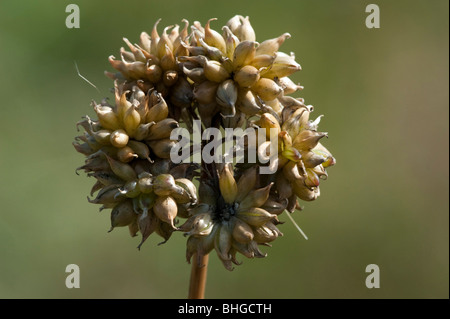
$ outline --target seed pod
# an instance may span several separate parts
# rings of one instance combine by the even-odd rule
[[[220,228],[218,233],[215,238],[215,242],[214,246],[219,257],[222,261],[225,260],[229,260],[231,257],[229,253],[231,246],[232,238],[229,225],[228,224],[223,224]]]
[[[295,147],[291,146],[285,146],[281,154],[283,156],[293,162],[298,162],[300,161],[302,157],[300,153]]]
[[[189,107],[191,104],[193,97],[191,86],[187,80],[183,77],[180,77],[176,84],[172,86],[171,91],[171,98],[170,100],[175,106],[183,108],[184,107]]]
[[[266,100],[268,101],[273,100],[283,91],[282,88],[277,85],[273,80],[266,78],[261,78],[250,88],[258,95],[259,95],[262,100]]]
[[[278,200],[278,201],[271,198],[269,198],[264,204],[264,205],[260,207],[272,214],[279,215],[286,209],[287,204],[287,200]]]
[[[238,34],[235,32],[240,28],[242,24],[241,20],[243,19],[243,16],[239,15],[236,15],[230,19],[226,24],[226,25],[234,34]]]
[[[149,134],[147,138],[149,140],[157,140],[167,138],[169,138],[171,134],[172,130],[179,127],[178,122],[173,119],[169,118],[167,118],[155,124],[151,127],[150,126]]]
[[[303,86],[298,85],[293,82],[289,77],[281,77],[283,78],[279,78],[279,85],[283,88],[284,92],[284,95],[286,95],[294,93],[299,90],[303,90]]]
[[[249,17],[248,16],[243,19],[241,19],[242,24],[239,30],[238,36],[241,41],[247,41],[245,40],[252,41],[256,41],[256,38],[254,30],[251,25],[249,19]]]
[[[146,67],[145,74],[145,75],[148,80],[152,83],[156,83],[160,81],[161,77],[162,77],[163,71],[157,64],[154,64],[150,65],[148,60]]]
[[[322,132],[318,132],[307,130],[302,130],[296,137],[293,142],[294,147],[301,151],[308,151],[316,147],[319,142],[320,139],[326,136],[328,136],[327,133]]]
[[[219,85],[218,83],[209,81],[205,81],[195,87],[193,92],[194,96],[194,97],[198,102],[198,103],[206,105],[215,102],[215,100],[217,89]]]
[[[124,163],[127,163],[134,159],[138,157],[138,155],[134,153],[133,149],[128,146],[126,146],[118,150],[117,154],[118,160]]]
[[[252,229],[248,224],[244,222],[237,218],[233,218],[234,224],[233,231],[232,233],[233,239],[240,243],[245,244],[253,240],[254,236]]]
[[[264,210],[265,209],[253,207],[245,211],[239,212],[237,216],[240,219],[244,222],[252,226],[259,227],[263,225],[268,221],[276,217],[276,215],[271,214]]]
[[[250,63],[250,65],[254,66],[258,70],[262,68],[269,68],[273,63],[275,59],[276,55],[261,54],[254,57],[254,58]]]
[[[269,78],[273,78],[277,77],[280,78],[288,76],[300,70],[301,70],[301,65],[297,63],[293,57],[286,54],[282,52],[277,52],[276,57],[271,67],[271,68],[265,70],[261,72],[261,76]]]
[[[159,101],[148,110],[146,118],[146,122],[158,122],[168,117],[169,110],[165,100],[164,99],[161,95],[161,94],[156,91],[153,91],[151,95]]]
[[[266,139],[270,139],[271,130],[269,129],[276,129],[275,133],[278,135],[281,131],[281,129],[278,121],[272,114],[268,113],[263,113],[258,121],[254,123],[263,128],[267,129],[266,130]]]
[[[254,240],[258,243],[267,243],[273,241],[278,237],[278,233],[274,231],[273,231],[268,227],[265,225],[262,226],[257,228],[254,233]]]
[[[140,249],[142,245],[153,232],[155,231],[158,224],[158,221],[154,213],[145,211],[138,219],[138,223],[139,229],[142,235],[142,238],[140,243],[137,248],[140,250]]]
[[[174,70],[178,67],[177,66],[175,58],[172,51],[167,44],[166,46],[165,44],[165,53],[162,57],[160,61],[160,64],[163,71]]]
[[[284,175],[285,174],[278,173],[276,178],[275,187],[277,189],[280,199],[286,199],[293,195],[292,194],[293,192],[291,183],[290,183]]]
[[[135,140],[140,141],[146,139],[149,133],[149,130],[152,125],[156,123],[153,122],[148,122],[150,123],[140,124],[136,130],[134,138]]]
[[[113,228],[118,227],[122,227],[127,226],[134,222],[135,221],[137,216],[136,215],[133,210],[132,202],[128,200],[121,203],[120,203],[114,207],[111,213],[111,227],[110,232]]]
[[[256,83],[259,80],[260,76],[258,69],[250,65],[247,65],[243,67],[235,74],[234,79],[241,87],[250,87]]]
[[[256,54],[259,55],[265,54],[270,55],[272,55],[277,52],[286,39],[290,38],[292,36],[288,33],[284,33],[284,34],[280,36],[277,38],[271,39],[264,41],[260,44],[256,50]]]
[[[171,196],[164,196],[162,197],[158,197],[155,202],[153,209],[154,212],[157,217],[162,221],[169,224],[172,228],[173,229],[177,229],[174,225],[174,219],[176,218],[177,214],[177,207],[176,203]]]
[[[211,186],[207,183],[200,183],[198,191],[201,204],[202,202],[211,206],[215,206],[216,204],[218,195],[217,194]]]
[[[257,181],[258,173],[258,168],[257,166],[253,166],[244,171],[238,181],[237,186],[238,191],[236,199],[237,202],[241,202],[247,195],[255,186]]]
[[[98,105],[94,105],[94,109],[97,114],[100,124],[103,128],[111,130],[115,130],[120,127],[118,119],[112,108],[110,107]]]
[[[119,202],[123,201],[123,198],[117,197],[117,193],[118,194],[120,195],[119,191],[119,187],[120,185],[115,184],[113,185],[105,186],[104,188],[100,190],[95,199],[90,199],[89,197],[87,198],[89,203],[98,204],[102,204],[107,208],[111,208],[115,206]]]
[[[256,43],[252,41],[243,41],[238,44],[235,49],[233,56],[233,65],[236,70],[248,64],[254,59],[256,51],[255,47]]]
[[[307,169],[306,170],[307,176],[304,182],[305,182],[305,185],[312,188],[312,187],[316,187],[319,186],[320,182],[319,176],[311,169],[309,168]]]
[[[177,82],[178,78],[178,74],[176,71],[170,70],[171,71],[166,71],[163,76],[163,82],[165,86],[169,87],[173,85]]]
[[[297,163],[292,161],[290,161],[282,168],[283,172],[283,173],[287,180],[291,182],[294,182],[298,180],[302,180],[304,179],[301,175],[298,168]]]
[[[197,189],[193,182],[190,180],[186,178],[179,178],[175,180],[175,182],[176,184],[181,187],[188,193],[190,200],[192,204],[196,204],[197,202]]]
[[[118,148],[122,148],[126,146],[129,140],[129,137],[127,133],[122,129],[119,129],[111,133],[110,138],[110,142],[113,146]]]
[[[302,157],[304,164],[306,168],[312,168],[317,166],[323,163],[327,160],[327,157],[326,157],[321,154],[316,154],[313,149],[313,151],[307,151],[302,153]]]
[[[126,131],[130,137],[134,137],[134,135],[140,123],[141,118],[140,117],[139,113],[137,111],[135,106],[131,106],[126,112],[123,119],[124,125]]]
[[[233,55],[236,47],[240,42],[238,38],[234,35],[228,26],[224,26],[222,29],[224,33],[224,36],[226,44],[226,51],[225,53],[228,58],[232,60],[233,59]]]
[[[144,176],[139,175],[138,186],[139,189],[141,193],[147,194],[151,193],[153,190],[153,186],[151,176],[151,174]]]
[[[153,179],[153,191],[159,196],[167,196],[171,194],[173,192],[178,193],[182,193],[183,190],[179,187],[181,186],[176,185],[175,180],[172,175],[168,174],[160,174]]]
[[[134,170],[130,165],[123,163],[120,162],[113,159],[108,156],[106,156],[107,160],[110,165],[111,169],[117,176],[125,181],[128,181],[133,180],[137,178],[136,174]]]
[[[111,131],[109,130],[98,130],[100,131],[92,132],[92,135],[97,142],[102,145],[110,145],[110,139]]]
[[[222,51],[215,47],[209,45],[202,39],[204,38],[199,38],[199,41],[200,45],[206,49],[206,54],[209,59],[219,61],[223,58],[224,53],[222,53]]]
[[[271,188],[274,183],[270,183],[268,186],[255,190],[252,191],[240,202],[239,207],[239,211],[246,211],[251,208],[254,207],[259,207],[263,205],[267,200],[268,199]]]
[[[183,73],[190,79],[194,82],[197,83],[201,83],[206,80],[206,78],[204,74],[204,69],[199,67],[189,69],[185,67],[187,66],[183,65]]]
[[[129,198],[134,198],[140,195],[140,191],[138,187],[137,182],[134,180],[127,182],[119,191],[121,195],[124,195]]]
[[[230,77],[230,75],[228,71],[224,68],[220,62],[216,61],[207,60],[204,56],[204,60],[203,64],[205,77],[210,81],[220,83],[224,81]]]
[[[302,180],[300,180],[293,183],[292,182],[293,192],[294,194],[301,199],[307,201],[311,201],[315,200],[318,196],[318,194],[312,189],[306,186]]]
[[[156,56],[161,60],[166,53],[166,45],[170,51],[173,51],[173,45],[169,38],[167,34],[167,30],[173,26],[167,26],[169,27],[165,27],[161,36],[158,42],[156,50]]]
[[[210,28],[210,22],[218,19],[214,18],[213,18],[209,20],[208,21],[205,26],[205,42],[209,45],[217,48],[222,52],[226,52],[226,44],[224,38],[216,31]]]
[[[230,109],[234,109],[238,94],[237,88],[233,80],[230,79],[223,82],[219,85],[216,94],[216,100],[219,105],[227,110]],[[233,113],[235,112],[231,112],[229,113]],[[224,115],[226,114],[221,113]]]
[[[149,162],[153,162],[152,161],[149,156],[150,152],[148,146],[144,143],[132,140],[131,139],[128,143],[128,147],[130,147],[136,155],[140,158],[148,160]]]
[[[222,169],[219,175],[219,186],[221,193],[222,197],[224,198],[225,202],[230,204],[234,202],[237,196],[237,184],[234,178],[233,173],[231,166],[231,164],[225,164]]]
[[[260,112],[262,110],[261,109],[257,103],[254,95],[252,91],[247,89],[242,89],[239,91],[237,104],[240,111],[244,113],[248,116],[252,116]]]

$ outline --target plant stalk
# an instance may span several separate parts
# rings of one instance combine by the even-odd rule
[[[209,256],[208,254],[198,258],[197,254],[194,254],[192,258],[193,259],[191,271],[190,283],[189,288],[188,299],[204,299],[205,290],[207,275],[208,258]]]

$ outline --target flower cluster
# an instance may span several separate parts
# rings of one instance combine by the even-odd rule
[[[141,33],[139,43],[133,44],[124,37],[128,50],[120,48],[120,60],[111,55],[108,60],[117,72],[104,72],[114,81],[115,101],[113,106],[106,100],[92,104],[98,120],[85,116],[77,125],[85,130],[74,142],[75,149],[86,156],[85,164],[77,169],[96,179],[88,202],[102,205],[101,209],[111,209],[111,228],[128,226],[133,237],[139,232],[142,236],[141,245],[154,231],[167,241],[175,230],[182,232],[188,237],[186,257],[189,262],[195,254],[199,258],[214,250],[227,269],[232,270],[232,264],[238,264],[237,252],[249,258],[266,256],[258,246],[267,245],[282,234],[278,228],[280,215],[284,212],[291,213],[300,207],[298,200],[312,201],[320,195],[319,182],[327,177],[326,168],[335,164],[335,159],[319,141],[328,134],[317,130],[321,115],[313,121],[309,118],[313,108],[302,99],[289,96],[303,88],[288,77],[301,68],[294,55],[278,51],[290,34],[285,33],[275,38],[258,42],[248,17],[236,15],[219,32],[211,28],[212,18],[203,26],[197,21],[191,27],[185,19],[182,30],[178,25],[164,28],[161,36],[157,30],[159,19],[150,34]],[[260,175],[257,171],[262,164],[204,163],[200,166],[188,163],[175,164],[170,161],[170,152],[177,141],[171,139],[171,131],[181,125],[191,128],[193,119],[200,119],[204,128],[261,128],[267,130],[265,144],[278,150],[277,166],[274,174]],[[245,147],[256,147],[256,141],[248,141]],[[269,137],[274,130],[277,135],[276,141]],[[198,189],[194,182],[196,178],[200,180]],[[179,218],[186,219],[179,226]]]

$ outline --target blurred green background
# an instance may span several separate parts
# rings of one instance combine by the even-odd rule
[[[211,25],[217,30],[234,14],[249,15],[259,41],[288,32],[293,36],[282,47],[282,51],[294,51],[303,69],[292,78],[306,87],[300,95],[315,106],[316,115],[325,114],[320,128],[331,136],[325,143],[337,159],[337,165],[329,170],[329,179],[321,184],[322,195],[317,201],[306,204],[304,211],[292,215],[311,239],[305,241],[289,221],[280,227],[285,236],[276,240],[265,259],[247,260],[232,272],[225,271],[214,252],[210,259],[206,297],[211,298],[449,298],[449,39],[449,1],[374,1],[381,9],[381,29],[367,29],[365,7],[372,2],[349,0],[230,1],[182,0],[160,1],[0,1],[0,89],[2,101],[0,108],[0,298],[183,298],[187,296],[190,268],[185,261],[185,238],[177,233],[164,246],[156,246],[160,239],[152,235],[140,252],[136,248],[140,238],[130,238],[127,229],[117,229],[108,235],[109,215],[85,200],[94,180],[75,175],[75,170],[84,160],[70,145],[77,134],[75,123],[85,114],[94,115],[89,101],[108,96],[112,82],[102,74],[104,70],[112,70],[106,58],[111,54],[117,56],[124,36],[135,42],[142,30],[150,31],[157,18],[163,18],[161,26],[180,23],[182,18],[204,22],[213,16],[219,19]],[[81,12],[81,29],[65,28],[66,6],[73,2],[79,5]],[[67,289],[65,267],[73,262],[81,268],[81,289]],[[373,263],[379,265],[381,272],[381,289],[367,289],[365,267]],[[100,93],[77,76],[74,61],[83,75],[98,86]]]

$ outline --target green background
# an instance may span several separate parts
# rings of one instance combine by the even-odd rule
[[[117,56],[124,36],[135,42],[142,30],[149,32],[157,18],[163,18],[161,26],[178,23],[183,18],[205,22],[212,17],[219,18],[211,25],[217,30],[236,14],[249,15],[259,42],[290,31],[292,37],[282,47],[282,51],[294,51],[303,70],[292,77],[306,87],[299,95],[315,106],[316,115],[325,114],[319,129],[330,133],[325,144],[337,158],[337,165],[329,169],[329,178],[321,184],[322,195],[293,216],[310,238],[306,242],[288,220],[280,228],[284,236],[276,240],[265,259],[246,260],[232,272],[225,271],[214,252],[210,259],[206,296],[210,298],[449,298],[449,292],[449,60],[449,1],[331,1],[296,0],[284,1],[201,0],[181,1],[0,1],[0,8],[0,151],[0,298],[186,298],[190,269],[185,260],[185,238],[177,233],[164,246],[156,246],[161,239],[151,236],[140,252],[136,248],[140,238],[130,238],[127,229],[117,229],[108,235],[109,213],[85,201],[94,180],[75,175],[75,168],[83,164],[83,156],[75,152],[71,144],[76,133],[75,124],[84,114],[94,115],[89,101],[111,95],[112,82],[102,74],[104,70],[112,70],[106,58],[111,54]],[[72,2],[78,3],[81,11],[81,29],[67,29],[65,6]],[[376,263],[381,269],[381,289],[366,289],[365,266]],[[377,3],[381,11],[381,29],[367,29],[365,8],[368,3]],[[73,262],[81,268],[81,289],[67,289],[65,267]],[[98,86],[100,93],[76,75],[75,60],[83,75]]]

